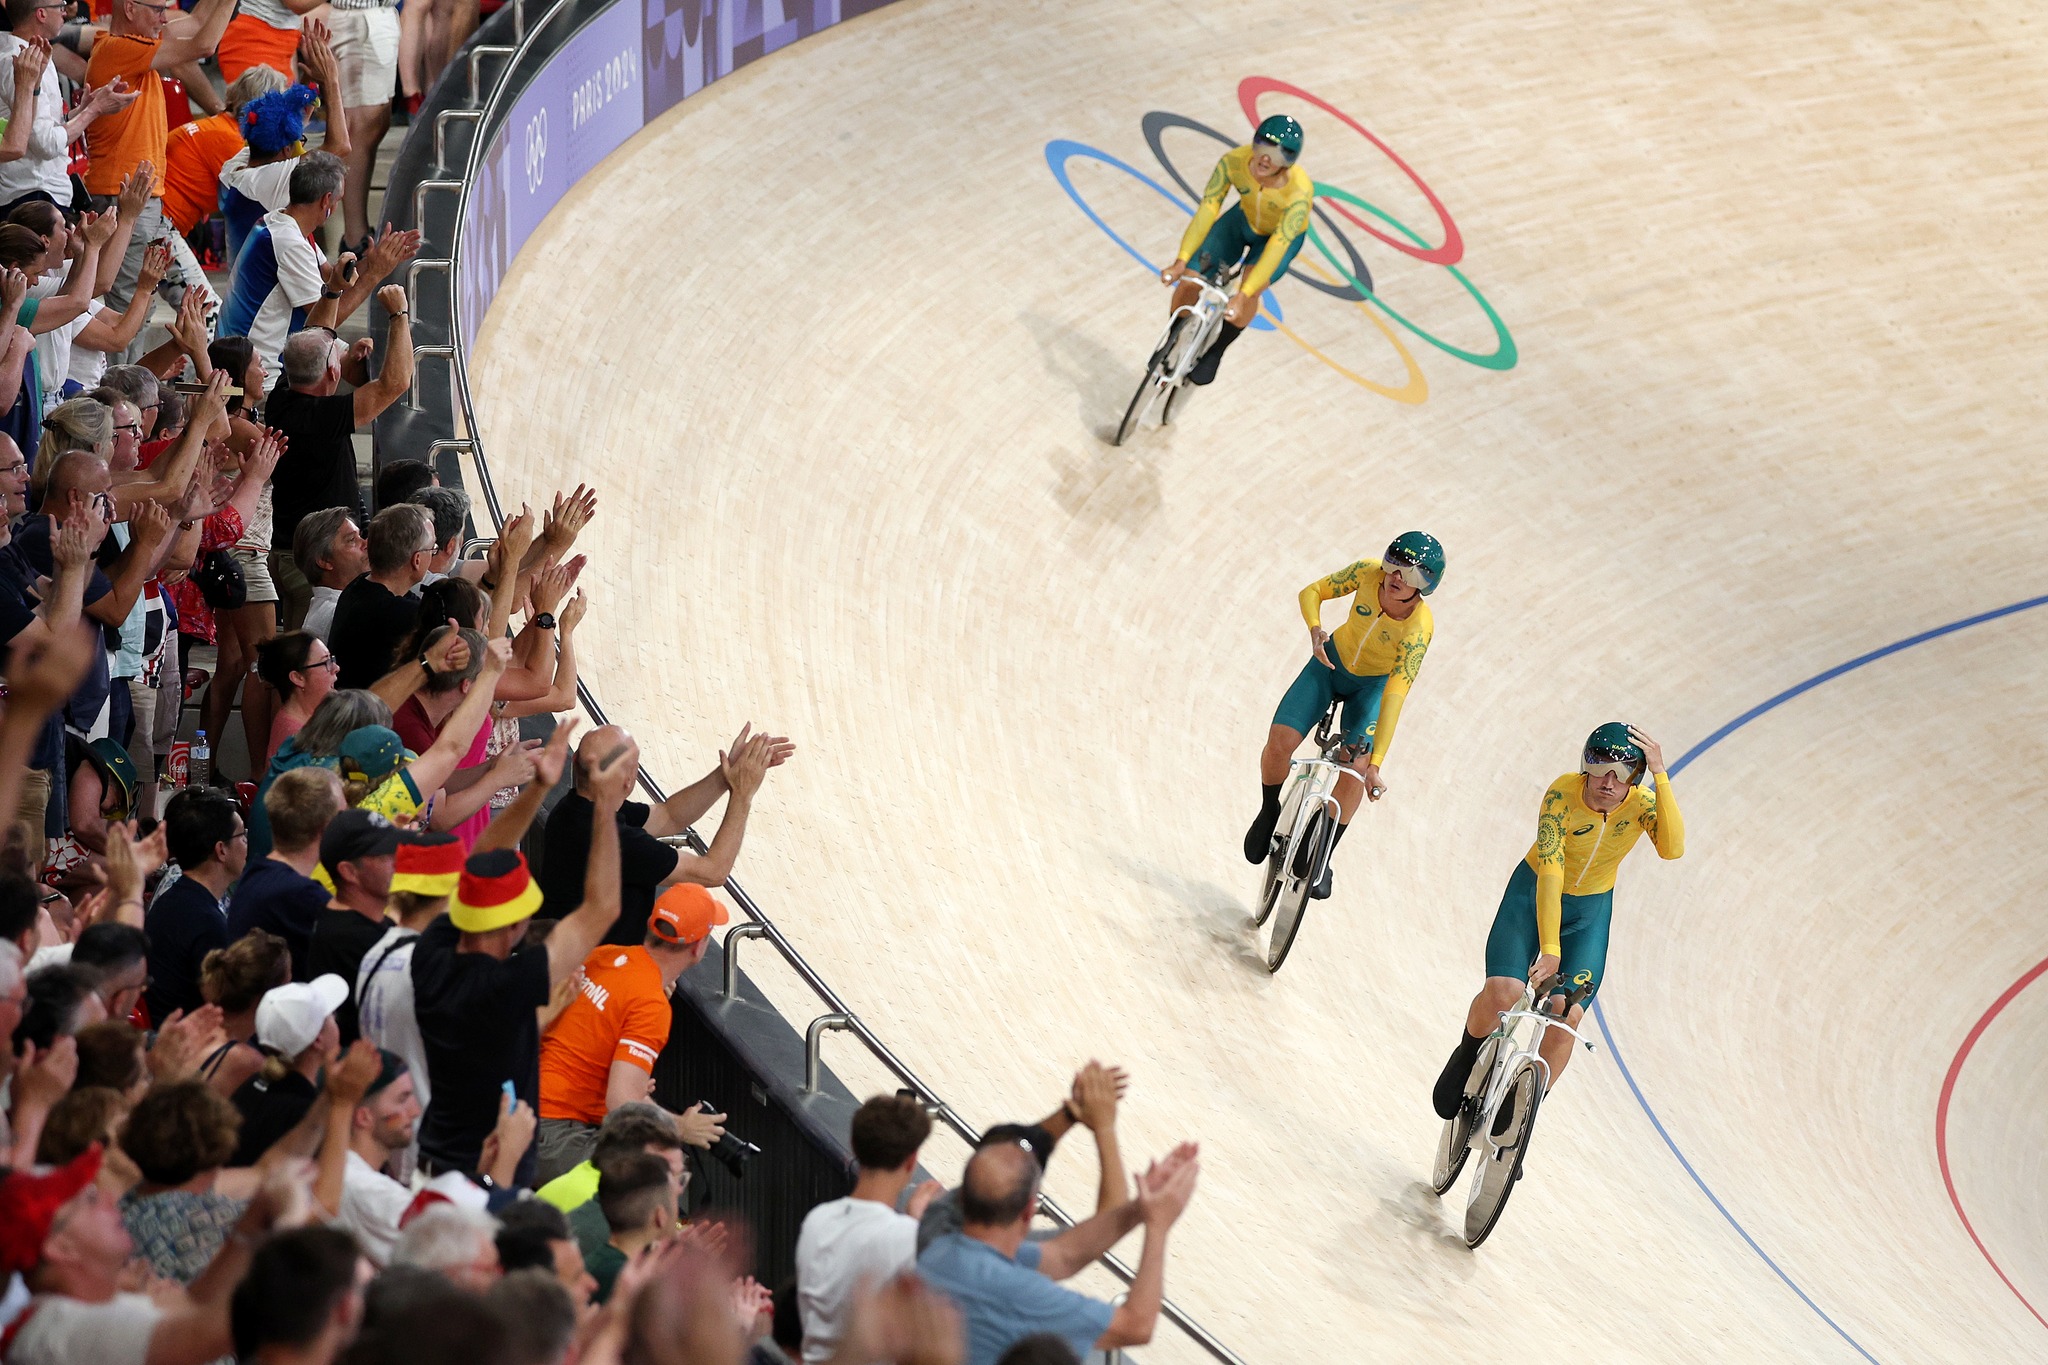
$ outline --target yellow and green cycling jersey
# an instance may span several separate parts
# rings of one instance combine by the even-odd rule
[[[1667,774],[1654,773],[1652,785],[1634,787],[1615,810],[1603,814],[1591,808],[1584,799],[1585,774],[1575,771],[1557,778],[1545,791],[1540,808],[1537,836],[1525,860],[1536,875],[1536,920],[1542,952],[1558,955],[1563,895],[1589,896],[1613,890],[1619,863],[1646,832],[1663,860],[1678,859],[1684,852],[1684,825]]]
[[[1344,622],[1333,631],[1328,650],[1335,663],[1354,676],[1386,676],[1387,680],[1380,702],[1371,755],[1373,765],[1384,763],[1401,711],[1433,635],[1433,617],[1427,605],[1418,599],[1406,620],[1396,620],[1379,609],[1379,592],[1386,575],[1379,559],[1363,559],[1302,589],[1297,597],[1303,617],[1311,628],[1322,628],[1321,603],[1341,596],[1354,597]]]
[[[1239,196],[1239,205],[1254,236],[1265,238],[1265,246],[1239,283],[1239,292],[1253,296],[1268,286],[1293,242],[1307,232],[1314,194],[1313,181],[1300,166],[1288,167],[1285,183],[1272,189],[1260,185],[1249,169],[1253,149],[1247,144],[1225,153],[1214,168],[1196,213],[1183,238],[1177,259],[1190,261],[1221,214],[1227,193],[1234,188]]]

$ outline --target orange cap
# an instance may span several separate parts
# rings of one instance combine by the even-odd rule
[[[656,900],[648,922],[649,932],[668,943],[691,947],[706,937],[713,926],[728,923],[728,911],[700,884],[685,882],[672,885]]]

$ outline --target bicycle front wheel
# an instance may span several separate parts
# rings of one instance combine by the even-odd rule
[[[1269,973],[1276,973],[1287,958],[1298,932],[1314,882],[1327,861],[1333,839],[1333,823],[1319,814],[1310,821],[1308,830],[1301,838],[1301,850],[1285,849],[1278,855],[1288,864],[1282,874],[1265,955]]]
[[[1263,927],[1271,916],[1287,883],[1287,851],[1297,820],[1304,787],[1297,785],[1283,808],[1276,826],[1276,834],[1265,862],[1262,884],[1254,921],[1254,927]]]
[[[1161,389],[1161,375],[1156,365],[1148,368],[1137,390],[1132,397],[1117,431],[1113,444],[1121,446],[1136,430]]]
[[[1498,1041],[1496,1036],[1483,1044],[1480,1057],[1475,1059],[1474,1072],[1482,1078],[1476,1094],[1468,1094],[1454,1117],[1446,1122],[1438,1144],[1431,1180],[1433,1192],[1440,1197],[1451,1188],[1464,1168],[1471,1152],[1472,1130],[1477,1121],[1480,1099],[1489,1091]]]
[[[1464,1231],[1468,1246],[1475,1249],[1489,1237],[1522,1173],[1522,1165],[1542,1098],[1542,1077],[1534,1061],[1524,1058],[1513,1075],[1502,1107],[1513,1104],[1512,1118],[1500,1136],[1487,1135],[1481,1139],[1482,1162],[1474,1178],[1467,1208]]]

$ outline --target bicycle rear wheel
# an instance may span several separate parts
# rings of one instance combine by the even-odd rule
[[[1497,1035],[1483,1044],[1480,1056],[1475,1059],[1474,1071],[1482,1078],[1476,1095],[1468,1094],[1455,1116],[1446,1122],[1438,1146],[1432,1172],[1432,1190],[1440,1197],[1453,1186],[1470,1156],[1472,1130],[1477,1121],[1480,1099],[1489,1089],[1499,1040]]]
[[[1468,1246],[1475,1249],[1489,1237],[1522,1173],[1522,1166],[1542,1098],[1541,1075],[1534,1061],[1524,1058],[1510,1080],[1509,1096],[1502,1104],[1514,1103],[1514,1119],[1496,1147],[1490,1135],[1482,1140],[1482,1162],[1474,1177],[1465,1217],[1465,1236]]]

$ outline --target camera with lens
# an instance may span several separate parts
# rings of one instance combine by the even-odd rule
[[[707,1155],[719,1161],[734,1179],[743,1179],[746,1165],[751,1156],[761,1151],[759,1147],[726,1131],[719,1136],[708,1150]]]

